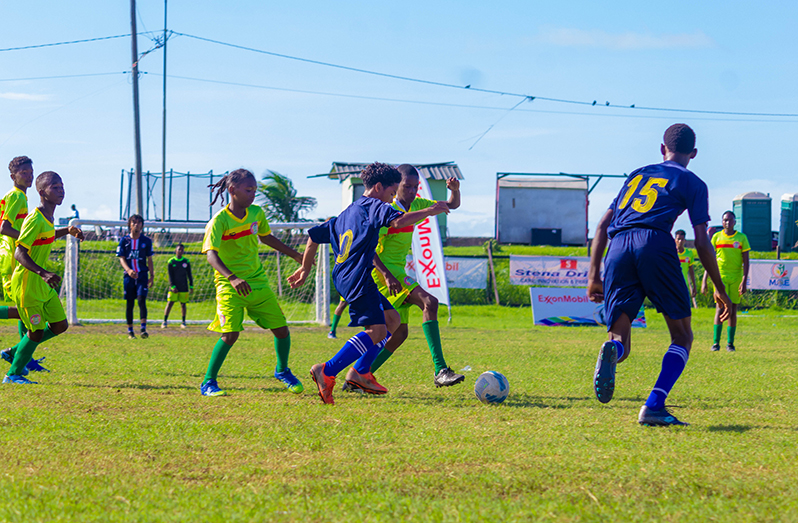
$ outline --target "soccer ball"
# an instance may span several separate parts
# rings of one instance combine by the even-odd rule
[[[487,371],[480,375],[476,381],[474,389],[476,397],[485,404],[496,403],[502,403],[507,397],[509,393],[509,383],[506,377],[501,373],[494,371]]]

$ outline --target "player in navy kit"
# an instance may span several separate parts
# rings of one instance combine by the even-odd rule
[[[130,216],[128,222],[130,233],[122,238],[117,248],[116,254],[125,272],[123,279],[124,297],[126,304],[126,317],[128,329],[128,337],[134,340],[133,323],[133,311],[136,300],[138,300],[140,316],[140,335],[144,340],[149,336],[146,330],[147,316],[146,300],[149,288],[152,286],[154,275],[152,258],[153,254],[152,240],[143,234],[144,220],[142,216],[135,214]]]
[[[715,285],[715,299],[727,317],[730,305],[706,231],[709,219],[707,185],[686,167],[696,155],[694,131],[686,124],[674,124],[666,130],[661,148],[663,163],[646,166],[631,173],[627,182],[600,221],[593,241],[587,293],[592,302],[605,302],[609,340],[601,346],[593,382],[596,398],[603,403],[610,402],[614,391],[616,363],[621,362],[629,356],[631,348],[631,324],[647,296],[663,315],[670,332],[671,343],[664,357],[660,375],[647,401],[641,409],[638,420],[642,425],[687,425],[674,417],[665,408],[665,400],[686,365],[693,340],[689,294],[681,272],[678,256],[670,232],[676,219],[687,209],[695,234],[695,246],[702,264]],[[600,265],[608,239],[612,239],[605,260],[604,282],[600,277]]]
[[[401,213],[390,206],[402,176],[395,168],[385,164],[372,163],[360,174],[366,190],[363,196],[348,207],[338,216],[310,229],[302,266],[287,279],[293,288],[302,285],[310,272],[319,243],[330,243],[336,257],[332,275],[336,289],[349,304],[351,326],[363,326],[364,330],[351,338],[333,358],[325,363],[311,366],[311,377],[316,382],[322,402],[334,404],[332,394],[337,374],[354,361],[354,371],[347,374],[347,384],[370,394],[384,394],[388,391],[375,380],[370,368],[390,334],[400,323],[400,316],[378,289],[371,274],[374,266],[385,276],[393,293],[401,291],[401,284],[375,256],[380,229],[384,227],[402,228],[432,216],[448,211],[448,206],[444,201],[417,212]]]

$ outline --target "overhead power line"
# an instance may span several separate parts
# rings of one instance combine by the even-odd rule
[[[129,33],[121,35],[117,35],[87,39],[68,41],[44,44],[16,47],[0,49],[0,52],[24,50],[41,48],[58,46],[99,41],[107,40],[130,37]],[[137,35],[143,35],[148,33],[137,33]]]
[[[28,81],[39,80],[60,79],[73,78],[92,77],[125,74],[130,74],[131,71],[122,71],[120,72],[96,73],[91,73],[67,75],[60,75],[48,76],[34,77],[12,78],[8,78],[0,79],[0,82]]]

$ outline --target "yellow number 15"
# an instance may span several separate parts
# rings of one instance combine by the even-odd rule
[[[658,196],[657,188],[664,188],[670,180],[662,178],[649,178],[643,187],[638,192],[639,197],[633,199],[631,205],[634,210],[641,213],[647,213],[654,205]],[[628,205],[629,201],[636,192],[644,175],[638,175],[627,183],[628,189],[619,206],[619,209],[623,209]]]

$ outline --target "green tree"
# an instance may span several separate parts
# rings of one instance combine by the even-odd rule
[[[311,220],[303,218],[302,214],[313,209],[317,206],[317,201],[314,197],[302,196],[297,196],[297,192],[290,178],[275,171],[267,170],[258,186],[258,191],[263,209],[268,219],[275,222],[302,222]]]

